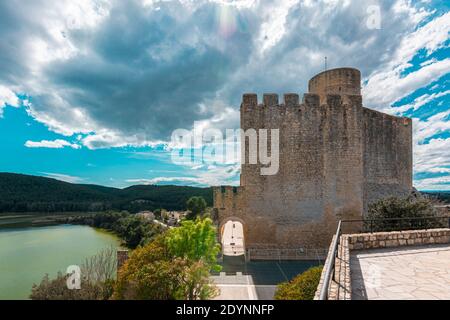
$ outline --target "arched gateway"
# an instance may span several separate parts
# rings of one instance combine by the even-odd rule
[[[222,247],[222,252],[224,256],[241,256],[245,255],[245,240],[244,223],[241,219],[231,217],[223,221],[219,229],[220,231],[220,240]]]

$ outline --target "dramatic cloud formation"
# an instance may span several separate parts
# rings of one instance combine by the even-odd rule
[[[450,156],[440,148],[448,146],[449,135],[448,76],[450,69],[449,47],[450,14],[447,7],[433,7],[434,1],[386,0],[382,1],[306,0],[255,1],[250,0],[220,1],[95,0],[69,1],[36,0],[25,4],[18,1],[4,1],[0,3],[0,117],[6,105],[20,107],[18,96],[28,100],[25,107],[30,116],[64,138],[52,141],[26,142],[26,147],[77,148],[81,145],[89,149],[155,146],[167,143],[173,130],[179,128],[191,128],[196,120],[204,127],[235,128],[239,126],[239,104],[243,92],[305,92],[308,79],[323,69],[324,57],[328,57],[329,67],[352,66],[360,68],[364,76],[363,92],[366,106],[394,114],[415,118],[415,166],[418,184],[424,188],[440,188],[448,183]],[[184,168],[190,172],[176,180],[181,183],[221,184],[238,175],[232,167],[232,176],[226,167],[208,168]],[[380,29],[368,28],[372,5],[379,6],[381,15]],[[156,178],[135,178],[127,182],[159,183],[175,181],[176,177],[161,176]],[[71,143],[76,136],[81,136],[76,144]],[[429,154],[439,155],[430,159]]]

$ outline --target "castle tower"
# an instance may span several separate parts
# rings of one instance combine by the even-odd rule
[[[327,94],[348,95],[361,95],[361,73],[359,70],[352,68],[336,68],[338,69],[333,69],[322,72],[313,77],[309,82],[309,92],[320,95],[322,102]]]
[[[246,130],[279,130],[279,172],[274,175],[261,175],[262,164],[243,163],[241,169],[241,186],[236,188],[220,187],[214,189],[214,203],[221,225],[232,219],[243,222],[246,248],[272,247],[281,248],[327,247],[340,219],[362,219],[370,203],[391,196],[406,196],[412,191],[412,119],[393,116],[363,107],[361,92],[361,74],[359,70],[348,68],[339,68],[320,73],[309,81],[309,91],[301,101],[298,94],[285,94],[280,100],[276,94],[265,94],[260,100],[256,94],[244,94],[241,106],[241,129]],[[248,159],[249,138],[242,142],[245,150],[245,159]]]

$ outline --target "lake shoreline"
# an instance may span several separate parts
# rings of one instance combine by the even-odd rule
[[[58,271],[65,272],[68,266],[82,264],[84,260],[111,246],[118,248],[122,247],[120,238],[109,231],[88,226],[65,224],[60,225],[17,228],[0,228],[0,271],[0,300],[7,299],[19,300],[28,298],[33,284],[38,284],[47,272],[52,277],[56,276]]]

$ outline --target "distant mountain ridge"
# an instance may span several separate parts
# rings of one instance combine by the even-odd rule
[[[136,212],[142,210],[153,210],[159,208],[170,210],[184,210],[186,202],[191,196],[203,196],[210,207],[212,203],[212,189],[182,186],[137,185],[122,189],[88,184],[76,184],[65,182],[51,178],[13,173],[0,173],[0,212],[80,212],[114,210],[127,210],[131,212]]]

